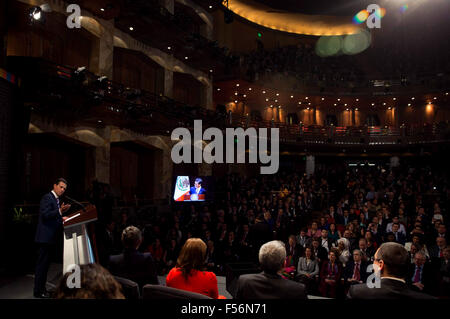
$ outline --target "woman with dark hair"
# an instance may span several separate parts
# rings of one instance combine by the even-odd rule
[[[55,299],[125,299],[120,285],[109,272],[98,264],[89,264],[85,265],[80,265],[80,283],[79,288],[68,286],[67,285],[72,282],[69,278],[72,272],[68,272],[63,276],[58,285],[55,294]]]
[[[166,279],[166,285],[170,287],[198,293],[208,296],[215,299],[219,299],[217,280],[216,275],[212,272],[205,271],[205,263],[207,246],[200,238],[189,238],[182,248],[175,267],[171,269]]]
[[[340,232],[341,231],[337,230],[336,225],[335,223],[331,223],[329,226],[329,228],[328,237],[331,243],[335,243],[342,237]]]
[[[320,281],[319,290],[324,298],[325,297],[336,298],[336,294],[340,283],[342,272],[342,266],[338,258],[338,252],[332,249],[329,253],[329,260],[322,264],[322,268],[320,272]]]

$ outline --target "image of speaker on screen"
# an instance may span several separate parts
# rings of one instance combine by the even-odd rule
[[[200,200],[204,200],[206,192],[206,189],[202,187],[202,182],[204,181],[200,178],[196,178],[194,183],[194,187],[191,187],[190,190],[190,200],[193,201]],[[203,196],[198,196],[201,195]]]

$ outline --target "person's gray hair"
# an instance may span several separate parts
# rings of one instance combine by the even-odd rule
[[[422,258],[426,258],[425,252],[424,254],[423,252],[419,250],[419,251],[416,252],[414,256],[416,257],[417,256],[421,256]]]
[[[270,241],[260,247],[259,253],[259,261],[261,265],[262,270],[268,273],[275,273],[282,269],[284,265],[286,257],[286,251],[285,244],[280,241]]]
[[[138,228],[134,226],[128,226],[123,230],[122,235],[121,237],[124,248],[129,249],[136,249],[141,242],[142,240],[142,234],[139,228]]]
[[[355,252],[358,252],[362,258],[363,256],[363,254],[361,250],[359,249],[355,249],[353,250],[353,254],[354,256]]]

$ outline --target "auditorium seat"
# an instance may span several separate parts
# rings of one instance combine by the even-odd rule
[[[140,294],[139,287],[137,283],[128,279],[117,276],[114,276],[114,277],[118,283],[122,286],[123,293],[126,299],[140,299]]]
[[[164,286],[147,284],[143,288],[142,298],[145,299],[213,299],[209,297],[198,293],[192,292]]]

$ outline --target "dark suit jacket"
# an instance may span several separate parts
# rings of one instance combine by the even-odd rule
[[[195,187],[191,187],[190,190],[190,194],[193,195],[191,194],[196,194],[196,189]],[[206,190],[202,187],[201,186],[199,193],[197,194],[205,194],[206,192]]]
[[[269,225],[267,223],[263,222],[258,222],[250,227],[248,236],[248,240],[253,249],[259,251],[259,248],[264,244],[272,240],[273,236],[272,232]]]
[[[297,267],[298,262],[299,258],[303,255],[303,247],[297,244],[296,244],[293,250],[293,254],[294,266]],[[290,256],[291,254],[291,248],[288,242],[286,245],[286,250],[287,256]]]
[[[325,248],[319,245],[318,250],[316,257],[320,259],[320,264],[322,264],[324,260],[325,261],[328,260],[328,254]]]
[[[407,284],[400,281],[389,279],[383,279],[382,277],[381,281],[380,288],[369,288],[366,283],[351,286],[348,293],[347,298],[352,299],[436,299],[429,295],[411,290],[407,285]]]
[[[237,286],[236,299],[307,299],[305,285],[286,279],[285,279],[278,275],[274,275],[263,272],[258,274],[251,274],[241,275],[238,280]]]
[[[353,260],[350,260],[346,265],[343,272],[343,277],[346,282],[350,279],[352,278],[355,264]],[[360,280],[364,283],[365,283],[369,274],[367,272],[368,263],[364,262],[361,261],[360,268]]]
[[[55,197],[51,191],[43,196],[40,202],[39,217],[37,229],[35,237],[35,243],[47,243],[52,244],[56,243],[58,231],[62,230],[62,217],[59,211],[57,202]]]
[[[400,245],[404,245],[406,242],[406,237],[403,233],[397,232],[397,243],[402,244]]]
[[[150,253],[143,253],[136,251],[126,251],[122,254],[110,256],[108,268],[113,275],[125,278],[133,281],[137,283],[141,289],[146,284],[159,284],[156,268],[152,257]]]
[[[431,293],[434,291],[434,287],[436,276],[431,264],[427,263],[426,262],[423,266],[422,271],[422,278],[421,282],[424,286],[424,288],[423,292],[426,293]],[[409,266],[409,268],[407,274],[406,281],[410,287],[410,288],[414,290],[419,291],[417,287],[413,286],[412,285],[412,280],[415,274],[416,265],[414,263]]]

